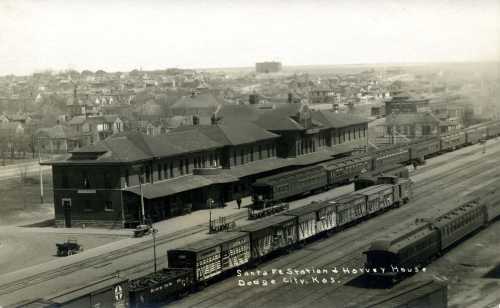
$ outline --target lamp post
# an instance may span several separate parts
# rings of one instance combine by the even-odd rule
[[[214,202],[215,201],[211,198],[209,198],[208,197],[207,202],[209,206],[209,233],[213,232],[212,231],[212,221],[211,216],[212,218],[211,212],[212,206]]]
[[[140,220],[141,218],[141,224],[145,224],[145,214],[144,199],[143,194],[142,183],[144,178],[142,174],[139,177],[140,196],[141,206],[141,215]]]
[[[45,203],[44,202],[44,196],[43,181],[43,177],[41,161],[41,154],[40,141],[38,137],[37,139],[38,157],[39,168],[40,186],[40,196],[41,204]]]
[[[159,231],[156,229],[151,225],[153,241],[153,246],[154,264],[154,271],[155,275],[157,271],[157,265],[156,248],[156,233]]]

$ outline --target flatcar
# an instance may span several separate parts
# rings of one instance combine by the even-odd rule
[[[385,269],[385,271],[370,272],[369,274],[390,283],[393,283],[416,271],[427,264],[434,258],[444,252],[451,247],[473,232],[486,225],[492,220],[500,216],[500,202],[499,182],[495,182],[465,197],[467,201],[460,205],[448,210],[434,218],[417,219],[413,222],[402,226],[384,239],[374,241],[365,253],[367,259],[366,268]]]

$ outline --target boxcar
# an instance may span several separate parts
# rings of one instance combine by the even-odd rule
[[[51,303],[50,307],[73,307],[77,308],[94,307],[128,307],[128,279],[117,277],[110,277],[112,278],[102,279],[93,283],[44,298],[44,300]]]
[[[331,201],[318,202],[314,202],[308,205],[309,208],[316,213],[316,230],[317,234],[318,234],[335,229],[337,226],[337,214],[336,209],[337,205],[334,201],[330,200]]]
[[[478,143],[481,140],[485,140],[487,137],[487,127],[483,124],[479,124],[466,128],[465,131],[466,144],[470,145]]]
[[[150,274],[134,280],[131,280],[128,285],[129,295],[129,308],[151,307],[163,303],[172,299],[181,297],[181,295],[189,292],[193,286],[194,282],[192,269],[171,269],[163,269],[155,273]]]
[[[283,216],[279,215],[265,218],[254,223],[239,227],[239,230],[248,233],[250,237],[251,255],[251,261],[255,262],[271,253],[279,251],[284,248],[297,243],[298,239],[297,238],[295,220],[293,216]]]
[[[324,168],[327,174],[328,185],[335,185],[352,182],[356,177],[369,171],[372,170],[372,158],[368,155],[355,155],[355,156],[344,158],[321,164]]]
[[[395,192],[399,193],[394,187],[398,185],[384,184],[368,187],[354,192],[357,194],[364,196],[366,200],[366,208],[367,214],[372,214],[389,207],[393,206],[395,200],[399,200],[399,194],[395,196]]]
[[[451,151],[456,149],[465,145],[466,141],[465,133],[462,131],[456,131],[458,132],[454,132],[446,134],[440,136],[440,152],[442,152]]]
[[[414,163],[421,164],[425,163],[425,159],[433,155],[437,154],[440,150],[440,142],[439,138],[435,137],[427,138],[415,141],[411,143],[409,148],[410,154],[410,162]]]
[[[168,268],[188,268],[193,271],[194,277],[196,283],[202,282],[236,267],[247,263],[250,257],[250,239],[247,233],[241,232],[222,232],[210,237],[167,252],[168,264]]]
[[[309,239],[317,234],[316,224],[317,220],[317,215],[314,208],[307,205],[301,207],[284,212],[282,215],[291,216],[295,217],[296,221],[295,223],[296,227],[296,233],[298,237],[298,241],[303,241]]]
[[[356,194],[350,194],[344,195],[334,199],[330,202],[336,204],[337,224],[339,227],[343,226],[348,225],[358,220],[366,215],[366,201],[364,196]]]
[[[254,199],[259,200],[263,200],[269,202],[277,202],[282,200],[318,189],[322,188],[327,186],[327,181],[326,174],[322,166],[316,165],[317,166],[308,167],[259,179],[252,185],[252,190],[254,195]]]

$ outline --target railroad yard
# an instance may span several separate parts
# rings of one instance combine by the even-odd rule
[[[275,269],[348,268],[353,269],[362,268],[365,260],[363,253],[371,242],[406,220],[413,220],[428,210],[456,205],[467,193],[490,183],[500,176],[498,161],[500,153],[500,143],[496,140],[488,140],[485,154],[482,146],[475,145],[429,159],[426,165],[411,173],[411,177],[415,181],[413,201],[401,208],[392,210],[351,227],[328,238],[311,243],[300,249],[271,260],[250,271],[254,272]],[[0,305],[6,305],[58,293],[71,288],[75,288],[109,276],[118,274],[123,277],[138,277],[152,271],[152,242],[149,236],[141,239],[127,238],[93,249],[86,249],[83,253],[60,260],[53,261],[0,276]],[[369,301],[391,290],[361,287],[363,280],[358,273],[340,273],[333,275],[335,283],[303,285],[299,279],[272,285],[240,286],[241,280],[254,280],[243,277],[234,277],[212,284],[202,291],[190,295],[183,300],[172,302],[174,306],[185,307],[278,306],[330,306],[333,301],[336,307],[355,306]],[[415,280],[433,278],[450,283],[447,301],[456,307],[469,307],[484,300],[489,304],[498,302],[500,298],[489,297],[464,299],[464,289],[471,290],[473,285],[488,291],[498,285],[494,278],[481,278],[500,261],[492,255],[496,247],[485,250],[473,249],[479,245],[485,245],[486,241],[491,239],[500,226],[498,222],[480,232],[430,265],[425,273],[421,273],[402,282],[394,288],[401,288]],[[184,244],[208,237],[206,224],[198,225],[194,224],[159,234],[157,242],[158,267],[167,266],[164,252]],[[291,209],[313,201],[328,199],[352,191],[354,185],[348,185],[292,202]],[[237,220],[237,226],[248,224],[245,211],[227,210],[232,218]],[[450,264],[456,268],[464,269],[451,275],[447,269]],[[488,245],[499,245],[498,240],[492,241]],[[76,238],[90,235],[73,234]],[[42,257],[37,257],[40,263],[46,260]],[[178,217],[178,223],[182,225],[182,217]],[[17,265],[22,264],[21,258]]]
[[[269,281],[273,278],[260,276],[261,284],[256,286],[239,286],[239,280],[252,281],[257,277],[233,277],[211,286],[201,292],[189,296],[183,300],[173,303],[178,307],[333,307],[354,307],[369,304],[371,300],[392,291],[366,287],[360,274],[344,274],[340,268],[362,268],[364,263],[363,251],[367,249],[370,242],[389,232],[402,222],[413,220],[426,210],[456,205],[466,194],[498,179],[500,172],[498,166],[499,148],[496,142],[483,154],[477,155],[478,147],[472,147],[463,152],[439,157],[417,172],[413,178],[416,182],[413,201],[405,207],[391,211],[336,234],[327,239],[308,245],[302,249],[259,266],[258,270],[271,273],[273,269],[310,269],[337,268],[340,273],[329,275],[335,278],[336,283],[318,284],[309,279],[309,284],[304,285],[299,281],[262,286],[262,279]],[[497,279],[481,277],[497,265],[500,259],[496,252],[499,246],[498,239],[492,240],[496,230],[500,229],[500,223],[496,222],[458,246],[429,266],[428,270],[402,282],[400,287],[410,283],[414,280],[434,278],[449,283],[448,303],[453,307],[492,307],[500,302],[500,293],[490,292],[499,286]],[[454,155],[457,159],[441,164]],[[486,251],[476,248],[488,246]],[[277,275],[275,279],[281,282],[281,277]],[[255,274],[257,269],[249,270]]]

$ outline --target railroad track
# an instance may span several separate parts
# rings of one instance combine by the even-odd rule
[[[352,244],[362,239],[366,235],[375,234],[388,228],[384,226],[371,228],[370,227],[369,232],[362,232],[362,235],[354,238],[346,235],[342,236],[342,233],[337,233],[340,237],[334,236],[338,240],[342,240],[343,244],[339,245],[339,241],[334,241],[321,249],[306,253],[298,253],[296,257],[300,259],[298,262],[290,262],[284,265],[279,265],[281,262],[273,260],[271,267],[274,268],[293,267],[300,266],[311,260],[315,260],[326,254],[341,250],[346,247],[352,247]],[[189,297],[185,303],[184,301],[179,304],[182,306],[188,305],[192,307],[225,307],[230,304],[221,305],[227,300],[229,290],[231,298],[237,298],[241,299],[236,306],[243,304],[247,293],[249,293],[247,288],[234,289],[235,282],[232,282],[232,287],[227,288],[215,293],[208,289],[204,291],[210,291],[201,297],[201,301],[197,299],[195,303],[189,305]],[[260,290],[256,290],[251,294],[252,298],[251,303],[258,306],[259,301],[265,303],[274,297],[279,298],[279,289],[267,287],[264,291]],[[483,171],[490,170],[494,163],[490,163],[472,173],[477,174],[468,178],[462,177],[458,174],[456,170],[451,170],[448,174],[453,174],[457,175],[456,180],[452,181],[457,184],[464,182],[473,182],[479,176],[483,176]],[[403,207],[392,214],[391,222],[397,223],[408,218],[408,213],[411,210],[401,211],[401,210],[410,208],[414,211],[416,207]],[[434,196],[435,192],[419,202],[424,204],[429,203],[425,201],[433,199],[436,204],[449,198],[449,196],[461,190],[461,187],[456,187],[445,196],[441,196],[440,200],[436,200]],[[356,250],[356,258],[354,259],[359,261],[359,257],[365,258],[360,253],[369,247],[366,245]],[[469,165],[465,169],[460,167],[462,173],[469,173],[468,169],[477,165]],[[500,174],[500,172],[491,169],[490,174]],[[350,259],[353,254],[349,253],[345,258]],[[305,251],[311,251],[310,246],[306,246]],[[354,264],[361,266],[364,262]],[[327,290],[333,290],[330,285]],[[316,242],[321,246],[323,242]],[[441,181],[446,177],[440,177]],[[284,285],[280,287],[287,289]],[[351,279],[356,278],[352,275]],[[317,290],[314,294],[321,291]],[[365,223],[360,224],[362,227]],[[288,289],[283,292],[288,292]],[[426,207],[431,208],[431,206]]]
[[[136,253],[149,248],[153,247],[153,240],[148,240],[131,246],[121,248],[111,252],[91,257],[90,258],[61,267],[55,270],[50,270],[33,275],[5,284],[0,285],[0,295],[4,295],[34,285],[62,276],[70,274],[83,268],[98,267],[119,258]],[[157,237],[157,245],[159,245],[207,230],[209,224],[205,224],[178,231],[168,235]],[[482,163],[482,161],[477,161],[472,164],[456,167],[431,180],[423,184],[417,183],[418,188],[428,185],[446,178],[457,173]],[[228,216],[228,218],[237,220],[246,217],[246,213],[238,213]],[[465,156],[472,155],[483,150],[481,148],[467,153]],[[491,151],[485,158],[499,154]]]

